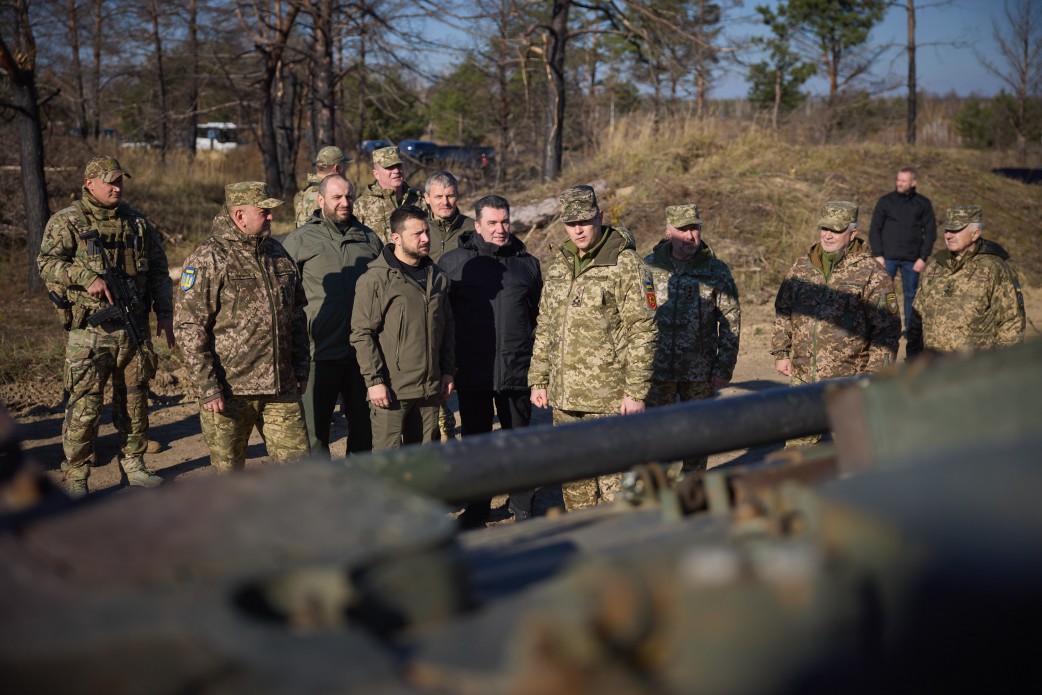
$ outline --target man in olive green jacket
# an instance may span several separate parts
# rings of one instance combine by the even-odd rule
[[[620,227],[604,226],[592,186],[576,186],[561,193],[562,218],[570,238],[558,250],[546,273],[528,379],[533,405],[540,408],[552,406],[555,425],[587,418],[643,412],[650,388],[657,337],[655,322],[655,290],[651,271],[637,255],[631,233]],[[619,486],[619,473],[562,485],[565,507],[570,510],[612,500]]]
[[[317,209],[304,225],[289,234],[283,245],[298,267],[307,299],[306,312],[311,351],[309,382],[311,388],[302,396],[312,452],[328,456],[331,418],[339,396],[349,429],[347,450],[352,453],[371,451],[372,438],[366,391],[354,352],[347,340],[357,281],[384,246],[373,231],[361,224],[352,214],[353,184],[342,176],[334,174],[322,179],[317,189]]]
[[[355,348],[359,365],[368,390],[374,450],[396,448],[404,444],[432,442],[437,431],[438,405],[452,394],[454,386],[454,329],[448,295],[449,282],[445,273],[429,259],[430,238],[425,211],[413,206],[405,206],[394,211],[390,217],[391,241],[358,280],[351,320],[351,345]]]

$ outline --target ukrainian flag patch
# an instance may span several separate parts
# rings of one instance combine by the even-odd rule
[[[197,276],[197,271],[195,267],[189,266],[184,269],[181,275],[180,282],[180,286],[181,290],[187,292],[194,286]]]

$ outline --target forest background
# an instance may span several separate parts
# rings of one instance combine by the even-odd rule
[[[0,312],[0,385],[60,373],[62,334],[47,304],[34,263],[47,217],[79,193],[83,164],[99,151],[116,155],[133,174],[125,197],[160,227],[173,269],[208,231],[228,181],[263,178],[277,196],[291,199],[321,145],[338,144],[356,158],[348,174],[361,186],[371,181],[371,165],[359,149],[366,139],[426,138],[442,144],[491,145],[497,153],[486,168],[460,169],[464,210],[478,195],[495,190],[519,206],[551,198],[566,184],[601,181],[609,217],[633,230],[643,253],[661,237],[663,207],[692,200],[704,206],[709,244],[734,268],[744,300],[768,302],[795,254],[813,242],[817,209],[830,197],[857,200],[865,230],[876,199],[891,188],[897,167],[917,166],[921,189],[937,206],[973,202],[985,206],[986,234],[1006,245],[1025,281],[1035,286],[1042,275],[1042,247],[1037,243],[1041,188],[994,173],[999,168],[1035,169],[1042,154],[1042,1],[1008,0],[1004,3],[907,0],[792,0],[754,4],[725,0],[477,0],[468,3],[429,0],[0,0],[0,185],[5,193],[0,212],[0,284],[10,301]],[[207,121],[233,122],[242,131],[242,146],[224,154],[196,151],[196,126]],[[942,83],[935,63],[941,49],[960,54],[950,68],[966,76],[959,91],[938,92],[921,74]],[[531,250],[542,258],[564,231],[553,220],[523,233]],[[983,12],[989,21],[968,32],[935,30]],[[414,186],[431,170],[417,161],[408,168]],[[277,216],[275,232],[290,231],[290,214]],[[971,80],[970,62],[989,77]]]

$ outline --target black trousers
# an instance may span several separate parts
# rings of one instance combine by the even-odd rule
[[[530,424],[532,411],[529,390],[503,391],[465,389],[458,391],[459,408],[462,437],[492,432],[494,416],[498,416],[502,429],[511,429],[517,427],[526,427]],[[532,502],[536,490],[521,491],[509,494],[509,509],[518,520],[530,517],[532,513]],[[468,504],[463,516],[465,521],[482,522],[488,518],[490,511],[491,499]]]
[[[312,454],[330,456],[329,443],[332,417],[339,396],[348,425],[348,436],[347,449],[350,454],[372,451],[372,433],[369,406],[366,400],[367,388],[356,361],[352,359],[341,362],[311,362],[307,390],[303,396],[305,419],[309,434]]]

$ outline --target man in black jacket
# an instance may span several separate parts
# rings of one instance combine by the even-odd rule
[[[509,202],[500,196],[488,194],[475,203],[475,231],[462,233],[459,247],[444,254],[439,263],[450,279],[449,297],[455,319],[457,366],[456,380],[463,436],[491,432],[495,412],[503,429],[528,426],[532,417],[528,374],[542,284],[540,265],[519,239],[510,233]],[[459,519],[464,528],[483,526],[490,513],[490,499],[470,504]],[[517,520],[529,518],[534,491],[510,494],[509,508]]]
[[[917,192],[916,170],[907,166],[899,171],[896,178],[896,190],[882,196],[875,207],[870,228],[869,239],[872,253],[885,268],[892,280],[900,268],[904,300],[904,323],[906,332],[912,315],[912,306],[918,286],[919,276],[931,255],[936,238],[936,221],[931,201]]]

